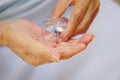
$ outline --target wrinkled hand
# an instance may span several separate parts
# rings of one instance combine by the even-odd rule
[[[68,6],[72,5],[74,6],[71,14],[70,20],[68,22],[66,31],[63,37],[63,41],[66,41],[71,37],[77,34],[84,33],[86,32],[89,27],[89,26],[93,20],[97,13],[99,8],[100,3],[99,0],[58,0],[58,1],[52,13],[51,18],[51,19],[53,18],[57,18],[61,16],[67,8]]]
[[[71,57],[77,53],[80,52],[85,49],[90,41],[92,40],[93,36],[92,34],[85,34],[81,39],[75,40],[70,40],[66,42],[58,42],[60,43],[52,42],[48,41],[43,38],[43,35],[46,35],[51,34],[48,31],[44,30],[30,22],[25,20],[16,20],[14,21],[4,21],[0,22],[0,44],[1,44],[8,47],[20,57],[28,63],[34,65],[34,66],[46,63],[58,61],[62,59],[66,59]],[[51,39],[55,39],[53,38],[57,37],[53,35]]]

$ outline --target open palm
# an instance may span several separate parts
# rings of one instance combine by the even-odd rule
[[[52,34],[47,31],[43,29],[28,21],[24,20],[17,20],[15,21],[4,21],[2,22],[3,26],[4,27],[0,27],[1,40],[0,41],[1,44],[7,46],[20,57],[24,60],[30,64],[34,65],[38,65],[46,63],[58,61],[62,59],[66,59],[71,57],[77,53],[78,53],[85,49],[90,41],[92,40],[93,36],[92,34],[86,34],[81,37],[83,38],[77,39],[72,39],[66,42],[60,42],[56,43],[56,41],[52,41],[57,37],[54,35],[53,34],[50,38],[50,40],[45,39],[44,36]]]

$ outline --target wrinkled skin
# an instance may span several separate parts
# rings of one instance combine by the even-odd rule
[[[82,38],[75,40],[71,40],[73,39],[66,41],[68,42],[58,42],[60,43],[52,42],[48,41],[43,38],[43,35],[46,35],[51,34],[47,31],[42,29],[38,26],[28,21],[24,20],[15,20],[13,21],[0,21],[0,44],[8,47],[20,57],[25,61],[30,64],[35,66],[46,63],[55,62],[60,60],[69,58],[85,49],[89,43],[90,43],[94,36],[93,35],[89,33],[90,34],[85,34]],[[53,35],[51,39],[53,39],[57,37]]]
[[[62,36],[63,41],[66,41],[71,37],[77,34],[81,34],[86,32],[88,29],[91,23],[95,17],[97,13],[99,8],[100,2],[99,0],[58,0],[58,1],[54,9],[53,10],[51,17],[51,19],[60,17],[68,7],[69,6],[73,6],[73,11],[72,9],[70,20],[68,22],[66,31],[63,37]]]

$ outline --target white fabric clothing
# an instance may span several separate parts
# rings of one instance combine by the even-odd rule
[[[98,14],[91,25],[89,30],[87,31],[94,33],[96,37],[94,39],[92,43],[88,46],[86,50],[67,60],[63,60],[57,63],[52,63],[41,65],[37,67],[34,67],[26,63],[12,52],[11,50],[6,47],[0,47],[0,80],[120,80],[120,48],[120,43],[119,45],[120,38],[119,33],[120,35],[120,26],[119,28],[120,22],[120,4],[116,1],[118,0],[101,0],[101,4],[100,9]],[[36,6],[24,12],[14,16],[14,15],[7,17],[1,18],[4,19],[21,19],[19,18],[27,19],[33,22],[38,25],[40,25],[42,21],[43,21],[49,18],[51,12],[56,2],[56,0],[43,0],[45,1],[41,4]],[[65,16],[69,17],[71,9],[72,8],[69,8],[64,15]]]

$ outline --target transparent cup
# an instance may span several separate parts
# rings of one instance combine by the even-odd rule
[[[51,33],[51,34],[44,35],[43,34],[44,40],[47,40],[51,42],[57,42],[61,41],[61,38],[65,31],[67,23],[67,18],[63,17],[59,17],[61,18],[57,18],[44,21],[43,24],[45,25],[45,29]],[[53,40],[53,35],[54,36],[57,36],[55,37],[54,38]]]

